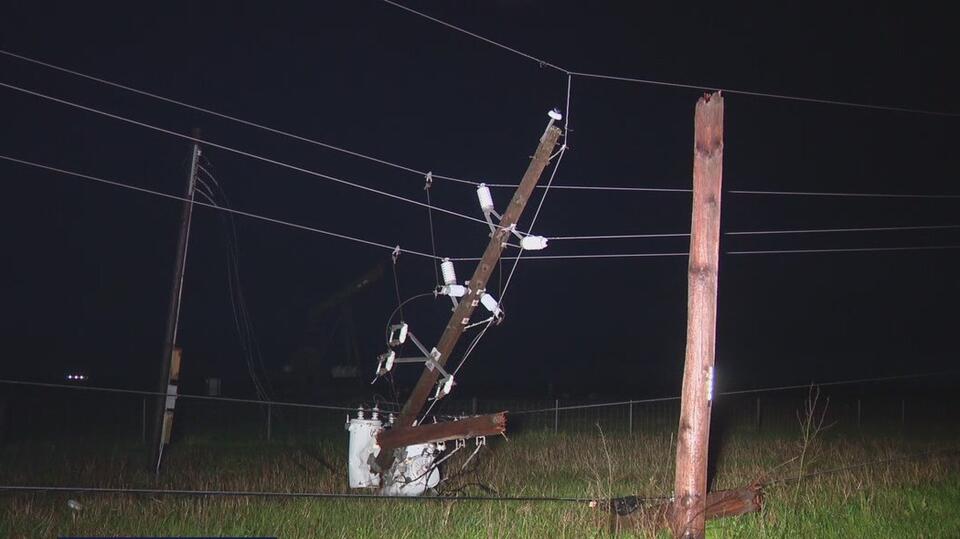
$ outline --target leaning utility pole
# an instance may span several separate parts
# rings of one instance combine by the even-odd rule
[[[491,235],[491,239],[468,284],[466,294],[461,298],[436,346],[439,356],[436,361],[441,367],[447,362],[481,298],[485,292],[486,285],[498,262],[509,238],[553,153],[561,132],[551,121],[511,201]],[[439,368],[426,368],[402,409],[395,427],[413,427],[439,375]],[[393,464],[393,451],[385,451],[380,454],[379,461],[382,470],[386,470]]]
[[[723,97],[717,92],[698,99],[695,111],[695,137],[693,179],[693,202],[688,279],[688,317],[686,351],[676,457],[675,493],[671,511],[671,526],[675,537],[699,539],[704,537],[707,493],[707,470],[709,433],[713,388],[716,326],[723,144]]]
[[[172,372],[171,365],[175,354],[186,260],[195,191],[195,184],[201,151],[199,143],[195,141],[191,146],[191,156],[181,214],[177,249],[174,263],[163,352],[158,387],[158,391],[169,396],[157,398],[154,429],[154,450],[152,458],[155,473],[159,473],[164,447],[169,439],[169,431],[172,427],[172,417],[177,389],[176,379],[171,377]],[[199,138],[200,132],[196,127],[192,132],[193,139]],[[176,371],[180,371],[178,362]]]

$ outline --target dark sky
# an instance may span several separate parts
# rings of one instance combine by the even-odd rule
[[[115,4],[7,2],[0,25],[0,48],[412,167],[474,180],[515,184],[523,172],[552,107],[565,105],[566,75],[375,0],[279,6],[254,2],[132,3]],[[720,87],[956,112],[956,36],[942,12],[915,6],[784,7],[763,4],[744,10],[608,2],[416,2],[409,5],[569,69]],[[76,365],[112,386],[151,387],[159,363],[179,207],[178,203],[0,161],[6,203],[3,215],[3,376],[56,380]],[[952,366],[951,338],[956,325],[958,250],[721,256],[717,370],[721,386],[731,388],[939,370]],[[509,392],[595,394],[664,395],[679,391],[686,316],[685,258],[521,262],[505,301],[506,323],[490,330],[459,378],[461,396]],[[957,119],[727,94],[724,189],[885,193],[960,193],[956,185]],[[388,263],[386,277],[354,298],[351,317],[367,370],[383,348],[382,329],[396,303],[388,251],[239,217],[239,259],[243,289],[268,371],[280,369],[303,346],[309,310],[379,263]],[[575,77],[572,82],[569,145],[556,184],[686,188],[691,185],[693,108],[700,91]],[[175,194],[182,192],[188,142],[1,88],[0,153]],[[238,209],[420,251],[431,251],[426,210],[208,147],[209,166]],[[209,140],[423,201],[422,177],[0,56],[2,81],[184,133],[197,126]],[[225,236],[218,215],[198,207],[190,245],[181,330],[186,379],[222,375],[236,395],[250,390],[229,300]],[[778,197],[724,193],[723,231],[956,224],[957,199]],[[619,193],[551,190],[535,230],[546,236],[678,232],[689,231],[689,193]],[[722,250],[960,245],[956,230],[724,237]],[[435,213],[438,255],[479,256],[487,240],[484,226]],[[688,248],[684,238],[552,243],[547,254],[679,252]],[[405,315],[424,342],[438,338],[450,304],[428,299],[411,303]],[[435,283],[430,261],[404,254],[397,273],[403,298],[431,290]],[[438,181],[432,191],[434,204],[481,217],[472,188]],[[327,362],[345,354],[339,309],[322,316]],[[510,191],[495,190],[497,204],[505,207]],[[460,262],[461,279],[474,268]]]

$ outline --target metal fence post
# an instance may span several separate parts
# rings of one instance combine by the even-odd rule
[[[860,428],[862,424],[862,415],[861,417],[862,410],[861,399],[858,398],[857,401],[857,414],[856,412],[857,427]]]
[[[266,406],[266,435],[267,441],[272,441],[272,406],[269,402]]]
[[[555,408],[554,429],[554,433],[558,433],[559,411],[559,399],[555,399]]]
[[[755,428],[758,433],[761,429],[761,401],[760,397],[756,398],[755,422]]]
[[[633,402],[631,399],[628,403],[628,433],[631,434],[633,433]]]
[[[142,397],[141,416],[141,439],[142,443],[146,443],[147,439],[147,397]]]

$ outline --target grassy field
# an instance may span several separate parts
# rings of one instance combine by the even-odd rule
[[[331,537],[589,537],[610,536],[609,515],[579,502],[423,501],[231,498],[170,496],[0,492],[0,537],[27,538],[67,535],[264,535],[288,538]],[[709,522],[709,535],[717,537],[960,537],[960,460],[955,452],[944,451],[921,459],[902,459],[843,472],[796,480],[802,474],[931,450],[956,449],[958,440],[942,435],[934,439],[827,432],[803,443],[803,436],[775,436],[733,432],[714,444],[717,454],[713,488],[735,488],[760,478],[794,478],[789,482],[769,487],[763,513]],[[156,482],[144,469],[144,446],[71,441],[9,443],[0,447],[0,478],[4,484],[86,485],[196,489],[345,492],[345,433],[338,432],[315,442],[298,441],[241,443],[186,437],[170,448],[163,478]],[[671,434],[569,434],[535,431],[492,441],[462,472],[458,473],[469,451],[462,451],[447,462],[455,477],[441,486],[445,494],[559,496],[598,498],[634,494],[648,497],[671,492],[673,443]],[[623,535],[650,536],[653,529],[629,529]],[[74,511],[66,503],[76,499],[83,508]]]

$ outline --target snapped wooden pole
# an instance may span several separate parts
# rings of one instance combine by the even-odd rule
[[[713,374],[715,350],[723,144],[723,98],[718,92],[702,96],[696,104],[693,179],[693,201],[688,280],[688,322],[680,417],[677,440],[675,483],[675,500],[671,507],[671,527],[675,537],[698,539],[704,537],[707,494],[707,468],[710,416],[713,393]]]
[[[511,239],[512,229],[519,219],[553,153],[562,131],[550,122],[509,204],[500,219],[497,228],[490,236],[490,240],[468,284],[466,294],[461,298],[441,336],[436,347],[439,356],[436,361],[441,367],[445,365],[468,324],[473,313],[485,291],[488,282],[507,243]],[[439,377],[439,368],[425,368],[402,409],[396,421],[396,427],[413,427]],[[390,469],[394,461],[394,452],[381,452],[377,462],[382,470]]]

